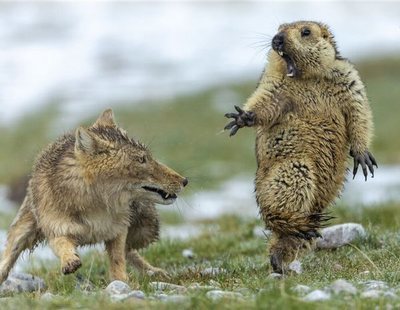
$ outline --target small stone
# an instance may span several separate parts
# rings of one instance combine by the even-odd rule
[[[201,285],[198,283],[193,283],[188,286],[189,291],[190,290],[214,290],[218,288],[218,287],[207,285]]]
[[[321,232],[322,238],[318,238],[316,244],[317,248],[326,249],[332,249],[337,248],[350,243],[359,238],[365,237],[366,233],[362,225],[353,223],[348,223],[346,224],[336,225],[322,229]]]
[[[182,252],[182,256],[189,259],[193,259],[195,256],[195,255],[192,249],[184,249]]]
[[[175,291],[183,293],[187,291],[187,288],[183,286],[165,282],[151,282],[150,285],[154,290],[163,291],[167,291],[165,290],[171,291]]]
[[[303,298],[304,301],[314,302],[315,301],[322,301],[329,300],[331,296],[327,292],[320,290],[315,290],[308,294],[304,297]]]
[[[300,295],[304,295],[308,293],[309,291],[310,293],[311,288],[305,285],[298,284],[297,286],[296,284],[296,286],[292,288],[292,291]]]
[[[337,263],[333,265],[333,269],[336,271],[340,271],[343,270],[343,266]]]
[[[188,301],[189,299],[189,297],[181,295],[165,295],[167,296],[163,299],[161,299],[165,302],[176,303],[183,303]]]
[[[43,300],[48,301],[52,300],[56,297],[58,296],[56,295],[55,295],[49,292],[46,292],[42,295],[41,295],[40,299]]]
[[[382,291],[381,290],[371,289],[372,290],[368,290],[361,293],[361,298],[378,299],[382,295]]]
[[[241,288],[239,288],[235,289],[235,292],[242,294],[244,296],[248,296],[252,294],[252,292],[249,288],[243,287]]]
[[[128,294],[127,298],[146,299],[145,298],[145,293],[143,291],[139,290],[134,290],[129,293]]]
[[[343,293],[353,294],[353,295],[357,293],[357,291],[356,287],[349,282],[343,279],[338,279],[331,284],[330,288],[332,292],[336,294]]]
[[[269,238],[271,236],[272,232],[270,230],[266,229],[265,229],[261,226],[255,226],[253,230],[253,234],[255,237],[262,238]]]
[[[117,280],[115,280],[108,285],[105,290],[109,295],[117,295],[128,294],[133,291],[132,290],[129,286],[129,285],[124,282]]]
[[[295,260],[293,261],[288,265],[288,269],[292,271],[297,274],[301,274],[302,272],[302,266],[300,261],[299,260]]]
[[[368,270],[362,272],[360,272],[359,275],[364,276],[366,276],[370,274],[371,272]]]
[[[159,300],[163,300],[162,301],[167,299],[168,297],[168,295],[163,293],[158,293],[154,294],[154,297]]]
[[[226,270],[222,268],[214,267],[208,267],[210,268],[206,268],[199,272],[203,276],[214,276],[218,275],[222,273],[226,273]]]
[[[77,275],[76,280],[77,278],[76,286],[75,284],[75,289],[78,290],[85,292],[87,292],[94,291],[95,287],[93,283],[88,279],[83,278],[81,275]]]
[[[217,287],[215,288],[220,288],[221,284],[220,286],[220,283],[212,279],[210,280],[208,281],[210,282],[208,282],[210,286]]]
[[[377,280],[371,280],[367,281],[360,282],[365,288],[367,290],[387,290],[389,287],[386,282]]]
[[[206,293],[206,297],[210,299],[215,301],[216,300],[227,298],[228,299],[242,299],[243,297],[243,295],[241,293],[228,291],[217,290],[213,290]]]
[[[25,292],[43,291],[47,288],[45,284],[43,279],[29,274],[21,273],[14,273],[9,275],[8,279],[0,285],[0,295]]]
[[[268,275],[268,278],[273,279],[280,279],[284,276],[282,274],[278,273],[272,273]]]

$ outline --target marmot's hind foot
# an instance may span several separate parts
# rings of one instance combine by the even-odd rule
[[[320,233],[318,231],[314,230],[308,230],[310,231],[302,232],[298,232],[294,234],[297,237],[306,240],[312,240],[314,238],[318,238],[322,237]]]
[[[274,273],[284,274],[283,273],[282,260],[282,256],[278,254],[275,253],[270,256],[270,262]]]

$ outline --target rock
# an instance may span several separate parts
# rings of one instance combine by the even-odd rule
[[[249,288],[243,287],[235,289],[235,292],[242,294],[244,296],[249,296],[253,293],[252,292]]]
[[[154,294],[154,297],[159,300],[166,300],[168,297],[168,295],[163,293],[158,293]]]
[[[327,292],[320,290],[315,290],[308,294],[304,297],[303,298],[304,301],[312,302],[317,301],[322,301],[329,300],[331,296]]]
[[[208,267],[210,268],[206,268],[199,272],[203,276],[214,276],[218,275],[222,273],[226,273],[226,270],[222,268],[214,267]]]
[[[41,295],[40,299],[43,300],[48,301],[52,300],[56,297],[58,296],[56,295],[55,295],[49,292],[46,292],[42,295]]]
[[[10,274],[7,280],[1,284],[0,289],[0,295],[25,292],[42,291],[47,289],[46,285],[43,279],[29,274],[21,273],[14,273]]]
[[[218,287],[213,286],[209,285],[201,285],[198,283],[193,283],[188,286],[189,291],[190,290],[214,290],[218,288]]]
[[[365,271],[361,272],[360,271],[359,275],[364,276],[368,276],[371,272],[368,270]]]
[[[349,282],[343,279],[338,279],[331,284],[330,288],[332,292],[336,294],[343,293],[353,294],[353,295],[357,293],[357,291],[356,287]]]
[[[350,243],[359,238],[365,237],[366,233],[363,227],[359,224],[351,223],[336,225],[322,229],[321,232],[322,238],[318,238],[316,244],[317,248],[326,249],[332,249],[337,248]]]
[[[134,290],[129,293],[128,294],[127,299],[132,298],[141,299],[145,299],[145,293],[143,291],[139,290]]]
[[[293,261],[288,265],[288,269],[292,271],[297,274],[301,274],[302,272],[302,266],[300,261],[299,260],[295,260]]]
[[[299,295],[304,295],[308,293],[309,291],[310,293],[311,288],[305,285],[298,284],[297,286],[296,284],[296,286],[292,288],[292,291],[298,294]]]
[[[167,296],[162,299],[164,302],[177,303],[183,303],[189,301],[189,297],[181,295],[165,295]]]
[[[183,286],[165,282],[151,282],[150,285],[154,290],[161,291],[166,291],[166,290],[170,291],[174,291],[183,293],[187,291],[187,288]]]
[[[182,256],[189,259],[193,259],[195,256],[195,255],[192,249],[184,249],[182,252]]]
[[[337,263],[333,265],[333,269],[336,271],[340,271],[343,270],[343,266]]]
[[[262,238],[269,238],[271,236],[272,232],[270,230],[266,229],[265,229],[261,226],[255,226],[253,230],[253,234],[255,237]]]
[[[362,284],[366,290],[387,290],[389,287],[386,282],[377,280],[371,280],[367,281],[363,281],[359,283]]]
[[[278,273],[272,273],[268,275],[268,278],[273,279],[280,279],[284,276],[282,274]]]
[[[212,286],[216,288],[220,288],[220,283],[216,281],[211,279],[212,280],[208,280],[210,281],[208,282],[210,286]]]
[[[217,290],[213,290],[206,293],[206,297],[212,300],[217,300],[225,298],[232,299],[242,299],[243,297],[243,295],[241,293],[228,291]]]
[[[108,285],[105,290],[106,293],[112,296],[117,295],[122,295],[126,294],[126,295],[132,292],[132,290],[129,286],[129,285],[124,282],[117,280],[115,280]]]
[[[387,298],[396,299],[398,296],[392,291],[385,291],[383,294],[384,297]]]
[[[361,293],[361,298],[365,298],[376,299],[380,298],[381,294],[382,296],[382,291],[374,289],[370,289],[372,290],[368,290]]]

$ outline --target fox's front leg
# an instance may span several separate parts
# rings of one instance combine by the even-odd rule
[[[77,254],[75,242],[69,237],[61,236],[63,237],[56,237],[49,240],[49,245],[55,254],[60,258],[61,262],[61,270],[63,274],[69,274],[74,272],[81,267],[82,264],[78,254]]]
[[[125,247],[128,230],[127,228],[123,233],[119,234],[116,238],[105,242],[105,246],[109,257],[110,265],[110,280],[116,280],[127,281],[128,277],[126,272],[126,268]]]

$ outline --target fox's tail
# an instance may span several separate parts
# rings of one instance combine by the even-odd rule
[[[4,282],[19,256],[25,249],[33,249],[39,240],[39,232],[37,228],[37,224],[34,216],[29,206],[29,198],[26,197],[16,217],[10,227],[7,238],[7,243],[0,264],[0,284]]]

